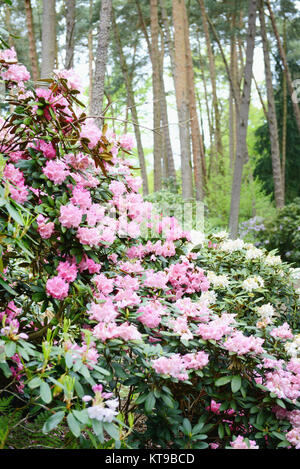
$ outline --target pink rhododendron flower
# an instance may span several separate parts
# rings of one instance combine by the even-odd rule
[[[60,277],[69,283],[72,282],[76,279],[78,273],[78,269],[75,263],[70,263],[66,261],[67,262],[60,262],[57,268],[57,271]]]
[[[120,181],[112,181],[109,185],[109,189],[113,194],[115,196],[122,196],[126,191],[126,187],[124,183]]]
[[[102,264],[97,263],[93,260],[84,256],[78,267],[79,267],[79,271],[82,272],[86,270],[91,274],[95,274],[100,272],[102,266],[100,265]]]
[[[119,142],[121,147],[126,150],[129,151],[131,151],[134,146],[134,140],[132,136],[127,134],[123,134],[125,135],[121,135],[118,139]]]
[[[49,219],[40,214],[37,218],[36,220],[38,225],[38,231],[40,235],[43,239],[47,239],[51,237],[55,229],[55,227],[54,223],[49,221]]]
[[[73,205],[73,204],[69,203],[68,205],[62,206],[60,208],[60,215],[59,220],[62,225],[63,226],[67,228],[77,228],[80,224],[82,220],[83,212],[79,207]]]
[[[91,149],[95,147],[98,143],[101,137],[102,133],[101,131],[96,124],[93,119],[87,119],[83,124],[81,127],[80,138],[88,139],[89,140],[88,147]]]
[[[69,286],[69,284],[59,276],[57,276],[47,280],[46,289],[48,295],[58,299],[62,300],[68,296]]]
[[[19,86],[23,86],[23,82],[30,80],[30,74],[24,65],[16,64],[11,64],[6,70],[1,72],[1,76],[2,80],[11,81],[18,83]]]
[[[182,357],[178,354],[174,354],[170,357],[166,357],[164,356],[154,360],[152,360],[152,365],[157,374],[169,375],[180,380],[184,380],[188,379],[188,375],[186,371],[186,365]]]
[[[71,203],[80,207],[81,209],[86,210],[90,208],[92,204],[91,196],[89,191],[85,189],[78,187],[74,187],[73,192],[72,198],[71,199]]]
[[[165,289],[167,288],[168,276],[165,272],[155,272],[151,269],[146,271],[146,277],[144,281],[144,284],[146,287],[158,289]]]
[[[264,349],[262,347],[264,340],[258,337],[252,336],[246,337],[241,331],[237,331],[230,337],[229,337],[223,345],[228,351],[234,352],[239,355],[243,355],[250,352],[254,352],[256,354],[264,353]]]
[[[184,362],[187,369],[193,369],[197,370],[201,369],[207,365],[209,361],[209,355],[203,351],[198,351],[200,352],[186,354],[182,356],[183,362]]]
[[[81,227],[79,228],[78,228],[76,237],[79,239],[80,243],[84,245],[88,245],[92,247],[94,246],[98,246],[101,240],[100,234],[98,229],[96,228],[89,228]]]
[[[278,338],[284,340],[293,339],[293,337],[294,337],[289,325],[285,321],[285,323],[278,327],[273,329],[272,330],[270,333],[271,336],[275,338]]]
[[[92,303],[88,312],[89,316],[91,320],[95,320],[99,322],[102,322],[109,323],[114,321],[118,315],[118,312],[112,301],[113,300],[108,299],[103,303],[98,304],[96,303]]]
[[[249,441],[248,445],[244,438],[244,437],[240,435],[232,442],[230,442],[231,447],[234,449],[259,449],[259,447],[254,440],[247,440]]]
[[[69,175],[69,171],[66,165],[66,164],[61,161],[57,161],[49,160],[51,161],[47,161],[46,166],[43,170],[44,174],[52,181],[56,184],[60,184],[64,182],[67,176]]]
[[[286,438],[295,448],[296,449],[300,449],[300,427],[296,427],[294,428],[286,434]]]
[[[111,279],[107,278],[104,274],[100,274],[93,277],[93,281],[95,284],[99,292],[104,294],[105,296],[112,292],[114,288],[114,279]]]

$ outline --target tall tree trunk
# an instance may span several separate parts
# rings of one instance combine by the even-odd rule
[[[98,43],[96,57],[95,71],[92,104],[92,115],[101,116],[102,112],[104,93],[105,78],[107,62],[108,48],[111,18],[112,6],[112,0],[102,0],[101,6],[100,17],[98,32]],[[97,117],[96,122],[101,127],[103,120],[101,117]]]
[[[75,36],[76,10],[76,0],[65,0],[66,18],[66,47],[65,68],[70,69],[74,67],[74,58]]]
[[[193,197],[193,183],[190,150],[190,130],[189,121],[190,117],[189,112],[189,98],[187,90],[186,55],[184,17],[184,0],[172,0],[172,10],[174,30],[174,44],[175,66],[174,72],[175,80],[175,87],[177,107],[178,114],[181,158],[182,195],[183,199],[189,199]]]
[[[173,154],[170,135],[169,128],[166,94],[163,74],[164,66],[164,42],[163,33],[164,32],[160,31],[161,35],[161,39],[160,66],[160,75],[161,93],[161,97],[160,101],[161,105],[161,112],[162,124],[164,140],[164,151],[166,163],[166,177],[170,182],[170,190],[173,192],[177,192],[176,187],[176,175]]]
[[[275,102],[272,80],[272,76],[269,52],[269,47],[266,29],[264,10],[264,0],[259,0],[259,14],[264,57],[265,70],[268,105],[268,122],[271,147],[271,152],[273,175],[275,200],[277,208],[282,208],[284,204],[284,199],[282,181],[279,140],[278,137],[278,129],[276,113]]]
[[[93,87],[93,62],[94,58],[93,53],[93,27],[92,23],[93,9],[93,0],[89,0],[89,24],[88,41],[89,63],[89,112],[91,115],[92,111],[92,107]]]
[[[283,194],[285,198],[285,183],[286,163],[287,138],[287,115],[288,111],[287,88],[287,82],[286,75],[287,74],[283,73],[283,107],[282,130],[282,178]],[[283,50],[286,55],[286,18],[284,18],[283,44]]]
[[[280,56],[286,76],[288,89],[290,94],[293,106],[294,114],[299,132],[300,132],[300,111],[299,106],[297,100],[293,99],[294,91],[292,77],[288,65],[285,51],[284,50],[277,27],[275,17],[269,0],[266,0],[266,4],[268,8],[270,16],[273,29],[276,39]]]
[[[237,144],[233,180],[232,184],[229,229],[232,238],[236,238],[238,230],[238,223],[240,200],[243,167],[248,157],[247,144],[247,133],[251,91],[251,85],[253,73],[253,63],[255,43],[256,25],[257,0],[250,0],[249,4],[248,29],[246,55],[246,62],[244,70],[244,81],[242,94],[240,104],[238,111]]]
[[[161,105],[160,101],[161,97],[160,68],[160,60],[158,42],[159,33],[158,12],[158,4],[157,0],[150,0],[150,16],[151,38],[151,51],[152,73],[153,104],[153,128],[158,131],[154,133],[154,143],[153,147],[154,157],[154,191],[159,191],[162,187],[162,145],[163,143],[161,131]]]
[[[52,73],[54,69],[56,56],[56,19],[55,4],[55,0],[43,0],[42,32],[42,57],[41,78],[48,78]]]
[[[194,176],[196,200],[203,200],[204,194],[204,188],[202,168],[205,157],[204,154],[204,148],[198,120],[195,90],[195,81],[192,56],[189,35],[189,23],[186,9],[184,4],[184,15],[185,37],[186,56],[187,64],[186,71],[187,69],[187,83],[189,98],[189,107],[191,123],[190,127],[191,129],[192,150],[193,156]]]
[[[131,77],[128,68],[124,54],[118,27],[115,18],[114,11],[112,11],[112,23],[114,31],[114,37],[117,47],[120,59],[121,68],[125,82],[127,93],[127,98],[134,126],[135,137],[136,139],[139,162],[141,170],[141,175],[143,183],[143,194],[146,195],[149,193],[148,180],[147,175],[145,158],[143,149],[141,136],[140,129],[138,123],[138,118],[135,101],[134,94]]]
[[[198,0],[200,7],[204,32],[205,36],[207,51],[209,62],[210,75],[212,88],[212,92],[213,106],[215,117],[215,127],[216,149],[216,153],[215,157],[216,169],[220,169],[220,161],[223,156],[223,150],[221,130],[221,124],[220,115],[217,96],[216,75],[216,70],[214,56],[213,51],[211,46],[211,42],[209,32],[207,17],[205,9],[204,0]]]
[[[39,76],[39,69],[35,37],[33,17],[32,9],[31,0],[25,0],[26,21],[27,25],[28,34],[29,42],[29,52],[32,71],[32,74],[34,81],[38,80]]]

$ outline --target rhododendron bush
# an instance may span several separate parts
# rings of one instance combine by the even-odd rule
[[[78,82],[71,72],[60,71],[45,85],[35,88],[27,83],[29,77],[16,61],[14,50],[1,52],[1,75],[10,91],[10,101],[15,110],[1,122],[1,185],[0,189],[1,263],[0,399],[10,399],[10,406],[17,406],[22,424],[38,420],[44,435],[67,433],[73,447],[172,448],[300,448],[300,382],[299,297],[293,285],[293,271],[277,257],[237,240],[229,240],[223,232],[195,247],[192,234],[184,231],[173,217],[160,217],[149,202],[144,202],[139,192],[140,180],[132,176],[129,155],[133,144],[129,136],[116,136],[105,127],[101,130],[85,115],[78,97]],[[1,445],[14,447],[19,423],[6,421],[7,431],[1,433]]]

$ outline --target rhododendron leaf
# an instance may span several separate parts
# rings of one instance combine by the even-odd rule
[[[7,342],[5,346],[5,353],[8,358],[12,357],[15,354],[16,350],[16,343],[12,341],[8,342]]]
[[[103,426],[106,432],[115,440],[119,440],[120,436],[119,435],[119,431],[118,429],[113,423],[109,422],[104,422]]]
[[[81,432],[81,428],[79,423],[75,417],[74,418],[73,412],[68,414],[67,419],[68,426],[73,435],[78,438],[80,436]]]
[[[235,375],[231,380],[231,388],[233,393],[234,393],[240,390],[241,384],[242,383],[241,376],[237,375]]]
[[[218,434],[220,439],[223,439],[224,435],[224,427],[222,423],[221,422],[218,426]]]
[[[12,375],[12,372],[9,367],[7,363],[5,361],[4,363],[0,363],[0,368],[3,372],[5,377],[8,378]]]
[[[28,385],[30,389],[34,389],[40,386],[42,381],[40,377],[34,377],[33,379],[28,382]]]
[[[150,392],[147,397],[145,401],[145,409],[146,413],[151,413],[155,405],[156,401],[156,399],[153,392]]]
[[[86,409],[84,409],[80,411],[76,410],[73,410],[72,412],[78,421],[82,423],[83,424],[87,424],[89,421],[89,417]]]
[[[164,393],[161,397],[166,405],[170,408],[174,408],[174,404],[175,404],[173,400],[172,398],[171,400],[171,397],[165,394]]]
[[[5,206],[9,214],[14,220],[16,223],[22,226],[24,226],[24,222],[20,215],[10,204],[6,204],[6,206]]]
[[[95,419],[92,419],[92,427],[94,432],[102,444],[104,442],[103,425],[103,423],[102,422]]]
[[[222,377],[216,380],[215,382],[215,386],[222,386],[230,382],[232,378],[231,376],[225,376],[227,377]]]
[[[50,387],[44,380],[40,386],[40,394],[43,401],[48,404],[52,401],[52,395]]]
[[[59,425],[59,424],[63,419],[65,415],[65,411],[59,411],[49,417],[44,424],[43,429],[43,433],[48,433]]]
[[[4,288],[6,290],[11,294],[15,296],[19,295],[18,294],[15,290],[10,287],[7,283],[0,278],[0,286],[1,284]]]

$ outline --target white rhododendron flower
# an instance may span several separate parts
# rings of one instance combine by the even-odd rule
[[[242,286],[243,289],[249,292],[251,292],[256,289],[261,288],[264,286],[264,280],[259,276],[255,276],[253,277],[249,277],[243,281]]]
[[[243,240],[241,239],[238,239],[234,240],[228,240],[221,243],[220,248],[222,250],[229,253],[243,249],[245,244]]]
[[[217,275],[213,272],[212,271],[208,271],[207,273],[207,277],[209,281],[213,286],[215,288],[225,288],[229,286],[229,280],[227,275]]]
[[[203,232],[195,230],[191,230],[190,233],[190,240],[191,244],[195,246],[198,245],[203,245],[205,240],[205,235]]]
[[[262,257],[264,254],[263,250],[257,248],[252,245],[250,246],[252,247],[247,247],[247,251],[245,257],[249,260],[256,259]]]
[[[269,255],[265,258],[264,263],[269,266],[274,266],[279,265],[283,262],[282,261],[280,257],[281,256],[275,256]]]

